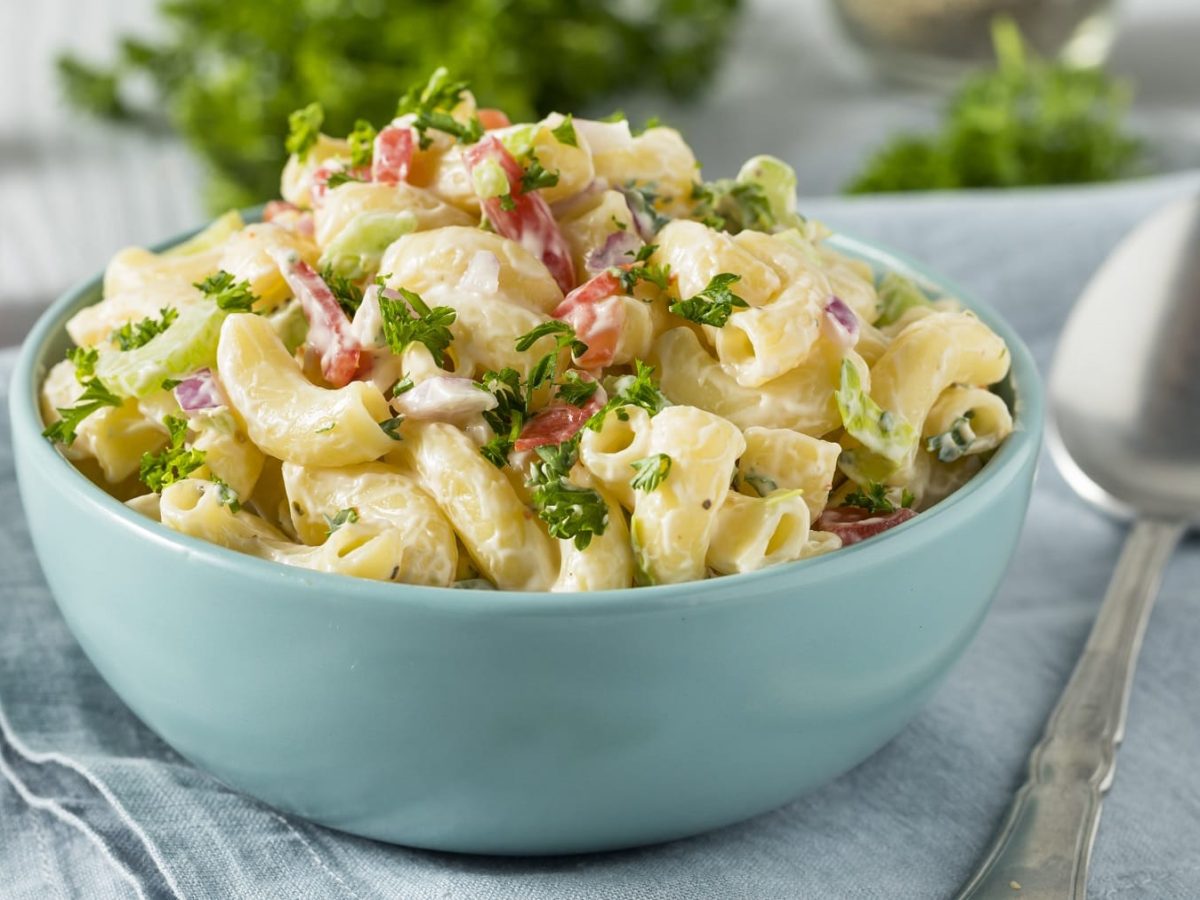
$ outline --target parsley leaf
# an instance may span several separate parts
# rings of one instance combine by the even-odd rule
[[[446,350],[454,340],[449,327],[456,319],[456,311],[451,307],[445,306],[429,307],[418,294],[403,288],[390,289],[385,287],[386,276],[381,276],[377,279],[380,289],[378,300],[382,319],[384,337],[393,353],[399,355],[410,344],[415,342],[425,344],[438,365],[444,365]],[[400,294],[402,299],[394,299],[387,294],[394,292]]]
[[[122,352],[128,351],[142,347],[155,337],[165,331],[178,318],[178,311],[171,307],[160,308],[160,319],[155,319],[148,317],[137,323],[126,323],[111,333],[110,340],[116,344]]]
[[[218,501],[220,505],[228,507],[232,514],[238,513],[242,507],[237,493],[224,481],[220,478],[214,475],[209,479],[216,485]]]
[[[73,347],[67,351],[66,358],[74,365],[76,380],[81,384],[86,384],[86,380],[94,375],[99,354],[97,349],[93,347]]]
[[[382,431],[391,439],[395,441],[403,440],[398,430],[404,421],[404,416],[398,415],[382,421],[378,423]]]
[[[648,492],[654,491],[669,475],[672,464],[672,458],[663,452],[634,461],[629,465],[636,471],[630,482],[632,489]]]
[[[532,498],[535,510],[545,524],[550,535],[559,539],[573,539],[577,549],[586,549],[594,535],[602,535],[606,529],[609,515],[607,504],[596,490],[577,486],[566,479],[578,458],[579,436],[557,445],[536,447],[537,459],[532,466],[531,475],[527,483],[532,489]]]
[[[335,515],[331,517],[327,515],[324,517],[327,523],[327,529],[326,538],[330,536],[344,525],[359,522],[359,515],[356,507],[349,507],[338,511]]]
[[[418,142],[420,149],[427,149],[432,143],[432,138],[426,133],[430,130],[440,131],[451,135],[463,143],[474,143],[483,136],[484,131],[478,116],[473,114],[467,123],[459,122],[450,114],[461,101],[468,88],[468,82],[452,80],[446,67],[439,67],[432,74],[423,87],[414,84],[399,101],[396,116],[402,116],[410,113],[414,115],[414,127],[418,133]]]
[[[740,280],[741,276],[731,273],[721,273],[712,277],[706,287],[691,298],[671,303],[668,309],[673,313],[696,323],[722,327],[726,324],[735,307],[744,308],[748,307],[746,301],[731,290],[730,285]]]
[[[561,123],[550,131],[559,143],[574,147],[578,147],[578,141],[571,114],[567,114]]]
[[[320,272],[320,276],[327,285],[347,317],[352,319],[363,302],[363,291],[348,278],[336,272],[331,264],[327,264]]]
[[[118,407],[123,404],[123,400],[111,391],[95,376],[83,382],[85,389],[74,407],[56,408],[61,418],[43,431],[42,435],[53,442],[70,446],[76,438],[76,430],[82,421],[105,406]]]
[[[497,399],[497,407],[483,412],[483,416],[495,436],[480,448],[482,454],[499,469],[507,465],[507,458],[524,424],[528,410],[521,384],[519,373],[510,366],[498,371],[489,370],[483,374],[480,383],[482,389],[492,394]]]
[[[289,132],[285,142],[285,148],[287,153],[296,155],[301,161],[305,160],[318,139],[321,126],[324,120],[324,111],[321,103],[313,102],[291,113],[288,118]]]
[[[251,312],[254,304],[259,299],[251,290],[249,280],[235,282],[233,274],[219,269],[216,273],[193,285],[216,303],[220,309],[233,312]]]
[[[357,119],[347,139],[350,147],[350,163],[352,167],[370,166],[373,156],[373,145],[377,132],[370,122],[364,119]]]
[[[540,339],[547,336],[555,335],[555,348],[541,357],[531,369],[526,385],[526,406],[531,405],[534,391],[545,384],[553,381],[557,373],[558,356],[561,351],[568,348],[576,358],[587,352],[587,345],[576,338],[574,328],[567,322],[552,319],[537,326],[518,338],[515,343],[515,349],[519,352],[526,352]]]
[[[595,394],[599,387],[599,382],[592,380],[585,380],[578,371],[570,370],[564,374],[563,381],[558,384],[557,397],[565,402],[578,407],[583,407]]]
[[[522,175],[521,182],[521,193],[528,193],[541,188],[557,186],[560,174],[556,171],[549,171],[545,169],[535,155],[531,154],[529,162]]]
[[[350,171],[346,170],[338,170],[331,173],[326,180],[326,185],[329,191],[347,183],[366,183],[368,179],[357,175]]]
[[[168,429],[170,440],[168,446],[158,454],[147,453],[143,455],[139,468],[139,480],[156,493],[161,493],[165,487],[185,478],[202,465],[205,457],[204,451],[185,448],[185,440],[189,425],[184,418],[168,415],[162,420]]]
[[[652,417],[671,403],[652,381],[654,368],[639,360],[634,360],[635,373],[616,379],[608,401],[585,423],[585,427],[599,432],[608,413],[626,406],[637,406],[645,409]]]
[[[618,279],[624,294],[631,294],[640,280],[654,285],[661,291],[667,290],[670,284],[671,274],[669,264],[654,265],[648,261],[658,248],[656,244],[647,244],[638,250],[631,264],[615,267],[609,271]]]
[[[862,508],[873,514],[886,514],[894,512],[897,508],[896,504],[887,496],[888,489],[884,484],[876,482],[869,482],[866,486],[865,490],[861,488],[846,495],[843,500],[843,505]],[[906,506],[910,505],[912,501],[912,494],[906,491],[902,496],[901,505]]]
[[[411,376],[406,376],[396,382],[391,389],[390,393],[393,398],[401,395],[413,389],[415,386]]]

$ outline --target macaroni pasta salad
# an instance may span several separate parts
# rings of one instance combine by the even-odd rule
[[[377,129],[362,120],[345,139],[321,134],[322,110],[315,104],[293,113],[281,194],[252,225],[230,211],[193,238],[162,253],[126,248],[106,268],[102,301],[77,313],[66,326],[76,346],[48,374],[41,390],[47,437],[95,483],[168,528],[255,556],[306,568],[413,584],[527,590],[582,591],[679,582],[751,571],[836,550],[904,522],[965,483],[1013,428],[1009,407],[990,387],[1006,377],[1010,357],[1004,342],[973,314],[892,272],[881,277],[826,245],[827,230],[796,213],[794,171],[770,156],[752,158],[733,179],[704,182],[691,149],[672,128],[551,115],[540,122],[514,125],[498,110],[477,108],[468,89],[441,70],[402,97],[396,118]]]

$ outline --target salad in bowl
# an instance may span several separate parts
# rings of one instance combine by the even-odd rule
[[[704,182],[692,151],[675,129],[553,114],[538,122],[513,124],[498,110],[478,108],[467,86],[440,70],[401,99],[396,118],[380,127],[361,120],[345,138],[321,134],[322,110],[315,104],[293,113],[280,194],[253,223],[232,211],[189,240],[161,253],[127,248],[108,263],[101,301],[74,314],[66,326],[75,345],[40,386],[45,436],[91,479],[134,509],[181,533],[286,565],[401,583],[527,591],[590,591],[682,582],[743,573],[835,551],[907,522],[969,481],[1014,428],[1010,407],[995,389],[1009,373],[1010,349],[977,315],[896,271],[882,274],[828,244],[829,231],[796,212],[796,174],[777,158],[755,156],[733,178]]]

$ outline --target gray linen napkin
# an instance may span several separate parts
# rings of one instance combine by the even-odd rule
[[[18,900],[54,897],[119,898],[518,898],[935,898],[949,896],[982,851],[1023,772],[1024,760],[1070,670],[1106,584],[1123,532],[1075,499],[1051,466],[1044,464],[1016,561],[978,637],[926,710],[889,746],[833,784],[767,815],[702,837],[644,850],[551,860],[477,858],[408,850],[341,835],[277,813],[234,793],[183,761],[136,720],[103,684],[70,636],[51,601],[31,548],[16,493],[6,411],[0,414],[0,681],[0,895]],[[1044,369],[1066,312],[1095,265],[1126,230],[1158,204],[1200,186],[1195,174],[1113,187],[1009,194],[809,202],[805,210],[835,226],[920,256],[1002,311],[1030,343]],[[1089,897],[1195,898],[1200,888],[1200,717],[1200,669],[1194,662],[1200,641],[1200,548],[1189,542],[1174,559],[1147,636],[1117,781],[1104,811]],[[5,394],[14,355],[0,352],[0,394]]]

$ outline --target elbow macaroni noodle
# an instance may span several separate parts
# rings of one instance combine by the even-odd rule
[[[423,147],[411,113],[387,125],[393,156],[351,159],[350,142],[320,134],[290,159],[281,177],[285,214],[251,225],[230,212],[194,238],[162,254],[129,247],[109,262],[102,301],[75,314],[66,328],[79,349],[47,374],[40,397],[48,434],[87,476],[165,527],[249,555],[307,569],[420,585],[573,592],[681,582],[748,572],[837,550],[857,520],[901,520],[947,496],[977,473],[1014,427],[1009,406],[992,388],[1008,374],[1009,349],[979,318],[893,274],[881,287],[876,272],[825,244],[825,229],[790,212],[794,174],[777,160],[751,167],[788,178],[701,183],[692,151],[674,129],[653,126],[635,137],[626,123],[549,118],[464,137],[429,127]],[[446,114],[466,128],[476,107],[465,93]]]

